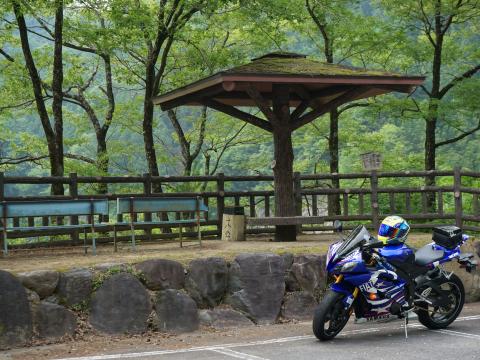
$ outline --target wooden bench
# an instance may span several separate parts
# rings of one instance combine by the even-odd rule
[[[84,230],[84,244],[85,254],[87,251],[87,230],[90,229],[92,234],[92,249],[94,256],[96,253],[96,245],[95,230],[105,226],[104,224],[95,223],[95,215],[109,215],[108,200],[92,200],[59,200],[37,201],[8,202],[4,201],[1,203],[0,214],[3,223],[0,226],[3,236],[4,247],[3,252],[5,257],[8,253],[8,234],[12,232],[27,232],[57,229],[68,231],[69,230]],[[72,220],[68,225],[60,224],[48,224],[48,217],[53,216],[59,217],[70,216],[87,216],[87,223],[76,224],[72,224]],[[12,219],[25,218],[29,218],[29,226],[10,226],[8,219]],[[47,225],[35,226],[34,219],[37,217],[47,218]]]
[[[158,225],[158,227],[164,227],[164,225],[179,225],[180,246],[183,247],[182,232],[182,225],[197,225],[198,239],[200,246],[202,245],[201,238],[200,224],[206,221],[205,214],[208,210],[201,197],[192,198],[140,197],[131,197],[127,198],[117,198],[117,215],[129,214],[130,222],[117,222],[114,226],[114,250],[117,251],[117,232],[119,226],[129,226],[131,233],[132,249],[135,250],[135,226],[152,225]],[[156,221],[149,220],[137,221],[137,213],[168,213],[174,213],[180,217],[172,220],[164,220],[160,219]],[[188,218],[183,218],[183,214],[187,214]],[[200,216],[203,212],[203,218]]]
[[[317,224],[323,224],[326,218],[322,216],[293,216],[291,217],[247,217],[247,225],[258,226],[266,226],[289,225]]]

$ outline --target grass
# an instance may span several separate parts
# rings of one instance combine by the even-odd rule
[[[115,253],[112,245],[98,246],[97,255],[93,256],[90,251],[85,257],[82,248],[67,248],[24,250],[11,252],[7,258],[0,259],[0,269],[16,273],[44,269],[63,271],[77,267],[93,267],[100,264],[111,263],[122,263],[131,264],[154,258],[161,258],[175,260],[186,265],[193,259],[217,256],[232,260],[240,253],[267,252],[278,254],[290,253],[297,254],[323,254],[327,251],[329,244],[339,237],[334,234],[318,234],[310,235],[299,235],[297,242],[273,242],[270,237],[252,237],[243,242],[228,242],[216,240],[204,240],[202,249],[195,243],[186,243],[182,249],[178,243],[139,243],[135,252],[131,250],[130,245],[125,243],[119,246],[119,251]],[[408,244],[414,247],[419,247],[431,241],[431,234],[410,234]]]

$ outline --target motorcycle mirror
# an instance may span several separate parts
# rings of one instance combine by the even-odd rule
[[[339,220],[335,220],[333,224],[333,225],[335,232],[339,232],[339,233],[343,231],[343,225],[341,221]]]

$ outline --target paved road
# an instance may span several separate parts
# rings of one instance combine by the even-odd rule
[[[398,321],[382,324],[374,324],[362,325],[348,324],[345,330],[335,339],[329,342],[319,342],[311,335],[263,339],[261,331],[257,341],[223,344],[213,343],[206,346],[182,349],[178,350],[160,349],[147,352],[125,352],[117,354],[91,356],[79,358],[68,358],[68,360],[116,360],[125,359],[148,360],[220,360],[224,359],[267,360],[300,359],[334,360],[341,359],[369,360],[376,359],[400,360],[411,359],[454,359],[469,360],[480,359],[480,315],[466,313],[459,317],[456,322],[447,329],[434,331],[428,330],[414,320],[408,326],[408,339],[405,338],[403,322]]]

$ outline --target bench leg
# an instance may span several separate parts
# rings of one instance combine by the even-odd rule
[[[92,251],[94,256],[96,256],[96,235],[94,227],[91,228],[92,232]]]
[[[202,231],[200,229],[200,222],[197,223],[198,235],[198,242],[200,245],[201,248],[202,246]]]
[[[113,229],[114,235],[113,239],[114,243],[114,252],[117,252],[118,251],[117,244],[117,235],[116,228],[114,225]]]
[[[183,245],[183,239],[182,230],[182,226],[180,223],[179,232],[180,242],[180,246],[182,249]]]
[[[136,251],[135,235],[133,222],[131,222],[131,232],[132,246],[132,250],[135,251]]]
[[[87,253],[87,231],[85,227],[84,229],[84,254],[86,257]]]
[[[3,240],[4,244],[3,255],[5,258],[8,254],[8,240],[7,233],[6,229],[4,229],[3,234]],[[6,225],[7,224],[3,225],[6,226]]]

